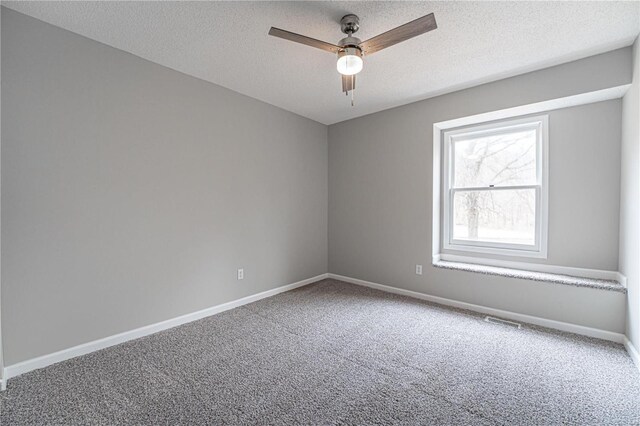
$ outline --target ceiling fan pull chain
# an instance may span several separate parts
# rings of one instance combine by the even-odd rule
[[[353,108],[354,104],[354,91],[355,87],[354,80],[355,75],[352,75],[351,78],[352,82],[351,83],[351,105]]]

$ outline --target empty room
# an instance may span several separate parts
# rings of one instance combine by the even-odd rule
[[[473,1],[393,2],[287,1],[2,1],[0,36],[0,425],[640,425],[640,1]]]

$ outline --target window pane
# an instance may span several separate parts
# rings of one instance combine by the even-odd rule
[[[530,245],[535,245],[535,209],[536,189],[519,189],[516,190],[455,191],[453,203],[453,238],[459,240],[465,240]]]
[[[487,187],[491,185],[502,186],[536,184],[536,129],[522,129],[509,133],[475,137],[471,139],[455,140],[453,144],[455,155],[454,159],[455,167],[454,187]]]

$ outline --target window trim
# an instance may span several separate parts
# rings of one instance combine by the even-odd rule
[[[442,171],[442,207],[441,212],[443,224],[440,237],[442,243],[441,250],[444,254],[448,251],[536,258],[547,258],[548,226],[548,174],[549,170],[548,151],[548,114],[528,117],[481,123],[474,125],[442,131],[443,156]],[[453,145],[457,140],[465,140],[459,136],[473,136],[506,133],[510,132],[517,128],[530,128],[536,126],[538,138],[536,146],[536,184],[497,187],[451,188],[456,166],[453,162]],[[452,206],[454,194],[459,191],[480,190],[502,190],[517,188],[536,188],[536,209],[535,242],[534,246],[525,246],[518,244],[461,240],[454,240],[451,227],[453,211]]]

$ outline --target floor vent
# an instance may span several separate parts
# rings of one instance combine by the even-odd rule
[[[501,324],[520,329],[522,328],[522,324],[502,319],[489,316],[486,316],[484,320],[485,321],[491,323]]]

